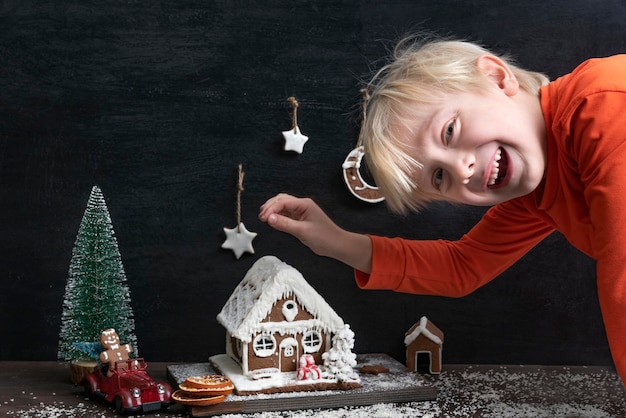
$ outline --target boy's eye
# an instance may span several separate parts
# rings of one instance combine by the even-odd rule
[[[444,142],[447,144],[451,139],[454,133],[454,121],[453,121],[447,125],[444,132]]]
[[[440,167],[438,170],[437,168],[433,174],[432,182],[433,186],[436,190],[440,190],[442,182],[443,182],[443,171]]]

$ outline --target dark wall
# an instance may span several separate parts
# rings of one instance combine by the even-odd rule
[[[359,290],[353,282],[352,271],[334,260],[317,257],[293,238],[274,231],[256,219],[259,205],[278,191],[313,197],[341,226],[357,231],[415,238],[458,238],[478,220],[485,209],[434,205],[419,215],[401,217],[390,214],[383,204],[371,205],[358,201],[344,188],[340,166],[357,139],[360,80],[371,72],[399,36],[418,29],[480,41],[498,52],[511,52],[523,66],[548,73],[553,78],[565,73],[586,58],[626,52],[626,6],[622,0],[512,1],[493,0],[297,1],[95,1],[89,0],[11,1],[0,2],[0,317],[0,360],[55,360],[64,292],[73,245],[91,188],[99,184],[107,200],[130,288],[141,354],[150,361],[201,361],[224,350],[224,331],[214,318],[252,263],[265,254],[275,255],[297,268],[356,332],[356,352],[385,352],[403,360],[403,333],[424,314],[446,332],[445,363],[498,363],[611,364],[595,290],[594,264],[555,233],[499,278],[464,299],[453,299]],[[253,243],[256,253],[236,259],[231,251],[219,248],[224,240],[222,228],[236,225],[237,163],[243,163],[245,175],[241,220],[258,235]],[[310,138],[301,155],[284,152],[281,132],[291,127],[289,95],[299,99],[298,125]]]

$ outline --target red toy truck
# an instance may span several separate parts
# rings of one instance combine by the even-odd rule
[[[168,408],[172,402],[171,398],[172,390],[171,386],[165,382],[156,382],[145,370],[147,366],[143,358],[116,361],[114,368],[108,374],[106,366],[97,367],[94,372],[86,376],[83,383],[87,394],[91,397],[101,398],[113,404],[118,413],[123,414],[133,412],[148,412]]]

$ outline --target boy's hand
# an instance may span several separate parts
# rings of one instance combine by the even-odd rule
[[[285,194],[280,194],[271,198],[260,207],[259,219],[277,230],[291,234],[312,250],[315,254],[330,257],[338,260],[367,273],[371,270],[371,257],[372,253],[371,242],[367,236],[346,231],[335,224],[314,201],[308,198],[299,198]]]
[[[293,235],[318,255],[331,256],[327,244],[328,240],[334,240],[333,236],[341,232],[340,228],[330,219],[314,201],[308,198],[298,198],[285,194],[280,194],[271,198],[260,207],[259,219],[267,223],[275,229]]]

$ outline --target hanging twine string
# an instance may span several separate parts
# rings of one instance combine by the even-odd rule
[[[360,90],[360,91],[362,95],[362,103],[363,101],[362,110],[363,115],[362,119],[362,122],[365,122],[366,119],[367,107],[370,97],[369,90],[369,86],[367,87]]]
[[[360,91],[362,95],[362,111],[361,132],[366,121],[367,113],[367,108],[370,97],[369,90],[369,85],[366,87],[361,89]],[[357,143],[357,148],[361,146],[362,144],[362,135],[359,135]]]
[[[297,111],[299,104],[295,97],[292,96],[287,99],[291,104],[293,108],[293,114],[292,118],[293,122],[293,128],[294,132],[296,131],[297,127]]]
[[[243,181],[245,174],[242,168],[241,162],[238,166],[238,180],[237,203],[237,213],[236,211],[237,219],[237,232],[240,233],[241,215],[241,194],[244,190],[243,185]]]

